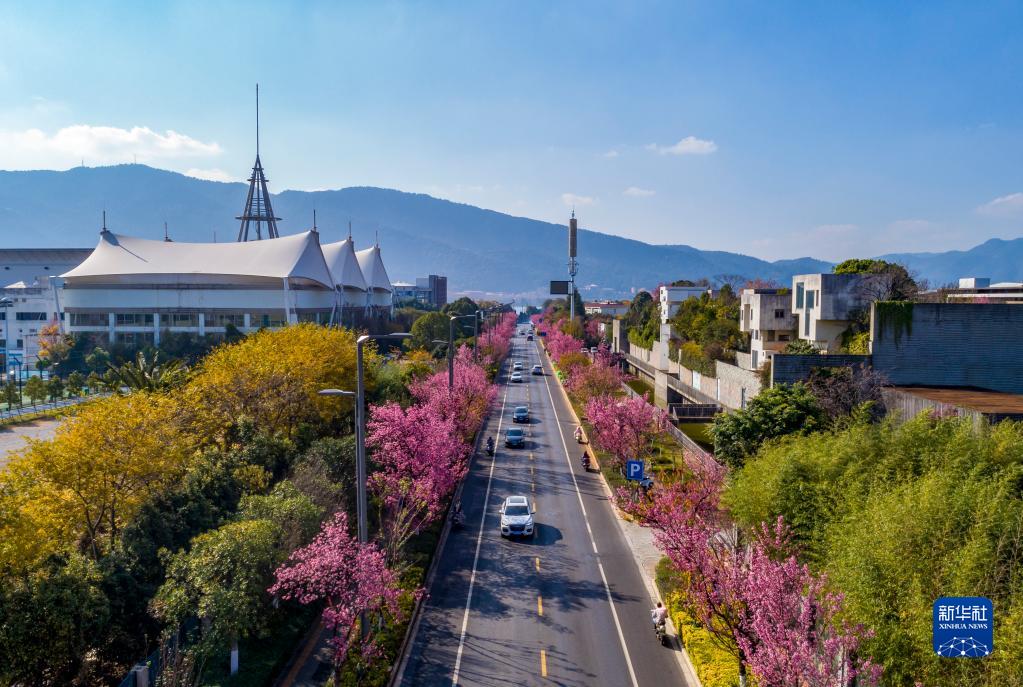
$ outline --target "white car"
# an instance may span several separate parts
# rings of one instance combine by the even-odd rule
[[[536,375],[542,375],[544,374],[543,369],[541,365],[537,364],[532,367],[531,374]]]
[[[523,381],[522,372],[517,371],[510,374],[510,382],[516,383],[520,383]]]
[[[534,533],[534,524],[533,515],[535,511],[535,507],[531,509],[526,496],[509,496],[505,501],[500,510],[501,516],[500,524],[502,537],[521,536],[532,537]]]
[[[513,371],[522,371],[523,369],[523,365],[521,361],[515,361],[513,364]]]

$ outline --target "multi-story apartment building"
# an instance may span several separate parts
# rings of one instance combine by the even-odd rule
[[[714,293],[707,286],[674,286],[660,285],[658,289],[658,297],[662,324],[667,324],[671,317],[677,312],[680,305],[685,301],[692,298],[698,298],[704,293]]]
[[[960,278],[958,288],[947,291],[946,296],[950,302],[977,303],[1004,303],[1023,304],[1023,283],[1017,282],[1001,282],[992,284],[989,278],[972,277],[968,278]]]
[[[791,307],[797,322],[798,337],[809,342],[822,351],[830,353],[838,352],[841,345],[841,337],[858,313],[870,307],[870,303],[860,287],[866,275],[819,273],[793,276],[792,282]]]
[[[788,289],[751,288],[742,290],[740,296],[740,330],[750,334],[750,369],[758,369],[776,352],[782,351],[788,343],[797,337],[796,330],[797,322],[792,311],[792,300]]]

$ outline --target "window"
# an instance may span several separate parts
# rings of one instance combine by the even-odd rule
[[[779,334],[778,337],[778,341],[781,342],[787,342],[791,339],[790,338],[788,334]]]
[[[815,306],[815,298],[814,300],[815,291],[805,291],[806,305],[806,310],[812,310]]]
[[[281,327],[285,326],[286,322],[285,314],[283,310],[278,310],[274,311],[263,311],[251,313],[250,322],[250,327]]]
[[[117,334],[117,342],[130,346],[137,346],[152,345],[154,342],[154,336],[153,332],[122,332]]]
[[[775,331],[773,330],[768,330],[767,333],[767,342],[771,342],[775,341]]]
[[[810,318],[806,316],[804,323],[804,335],[807,336],[809,335],[810,323]]]
[[[785,318],[785,310],[783,309],[775,309],[774,311],[774,315],[775,319],[781,319]]]
[[[150,313],[117,313],[115,317],[116,326],[125,326],[132,327],[153,326],[153,315]]]
[[[205,315],[205,325],[208,327],[225,327],[229,324],[239,327],[244,326],[244,314],[240,313],[210,313]]]
[[[72,312],[70,315],[70,326],[109,327],[109,319],[107,313],[82,313]]]
[[[796,284],[796,308],[799,309],[803,308],[804,304],[804,284],[800,282]]]
[[[24,348],[24,344],[23,339],[17,339],[16,342],[16,348],[18,349],[22,349]]]
[[[47,321],[47,313],[43,312],[16,312],[16,321]]]
[[[198,327],[198,313],[190,312],[179,312],[167,315],[162,318],[166,326],[175,327]]]

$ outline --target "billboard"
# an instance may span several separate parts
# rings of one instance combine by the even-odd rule
[[[550,283],[550,295],[569,295],[569,281],[558,281],[552,280]]]

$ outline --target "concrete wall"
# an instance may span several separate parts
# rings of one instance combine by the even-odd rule
[[[898,386],[964,386],[1019,394],[1023,392],[1023,307],[1014,304],[916,303],[912,306],[908,326],[892,321],[879,323],[876,305],[871,307],[871,349],[875,369],[885,374],[892,384]]]
[[[718,402],[729,409],[744,409],[747,403],[761,391],[761,383],[759,375],[755,372],[716,360],[716,394]]]
[[[799,355],[775,354],[772,359],[772,385],[782,383],[794,383],[807,379],[814,368],[852,367],[871,364],[871,356],[857,355]]]
[[[882,392],[882,398],[887,414],[895,417],[898,422],[902,422],[912,419],[925,410],[931,410],[944,417],[954,416],[969,417],[977,424],[981,423],[984,418],[983,414],[977,411],[960,406],[946,403],[891,388],[884,388]]]

